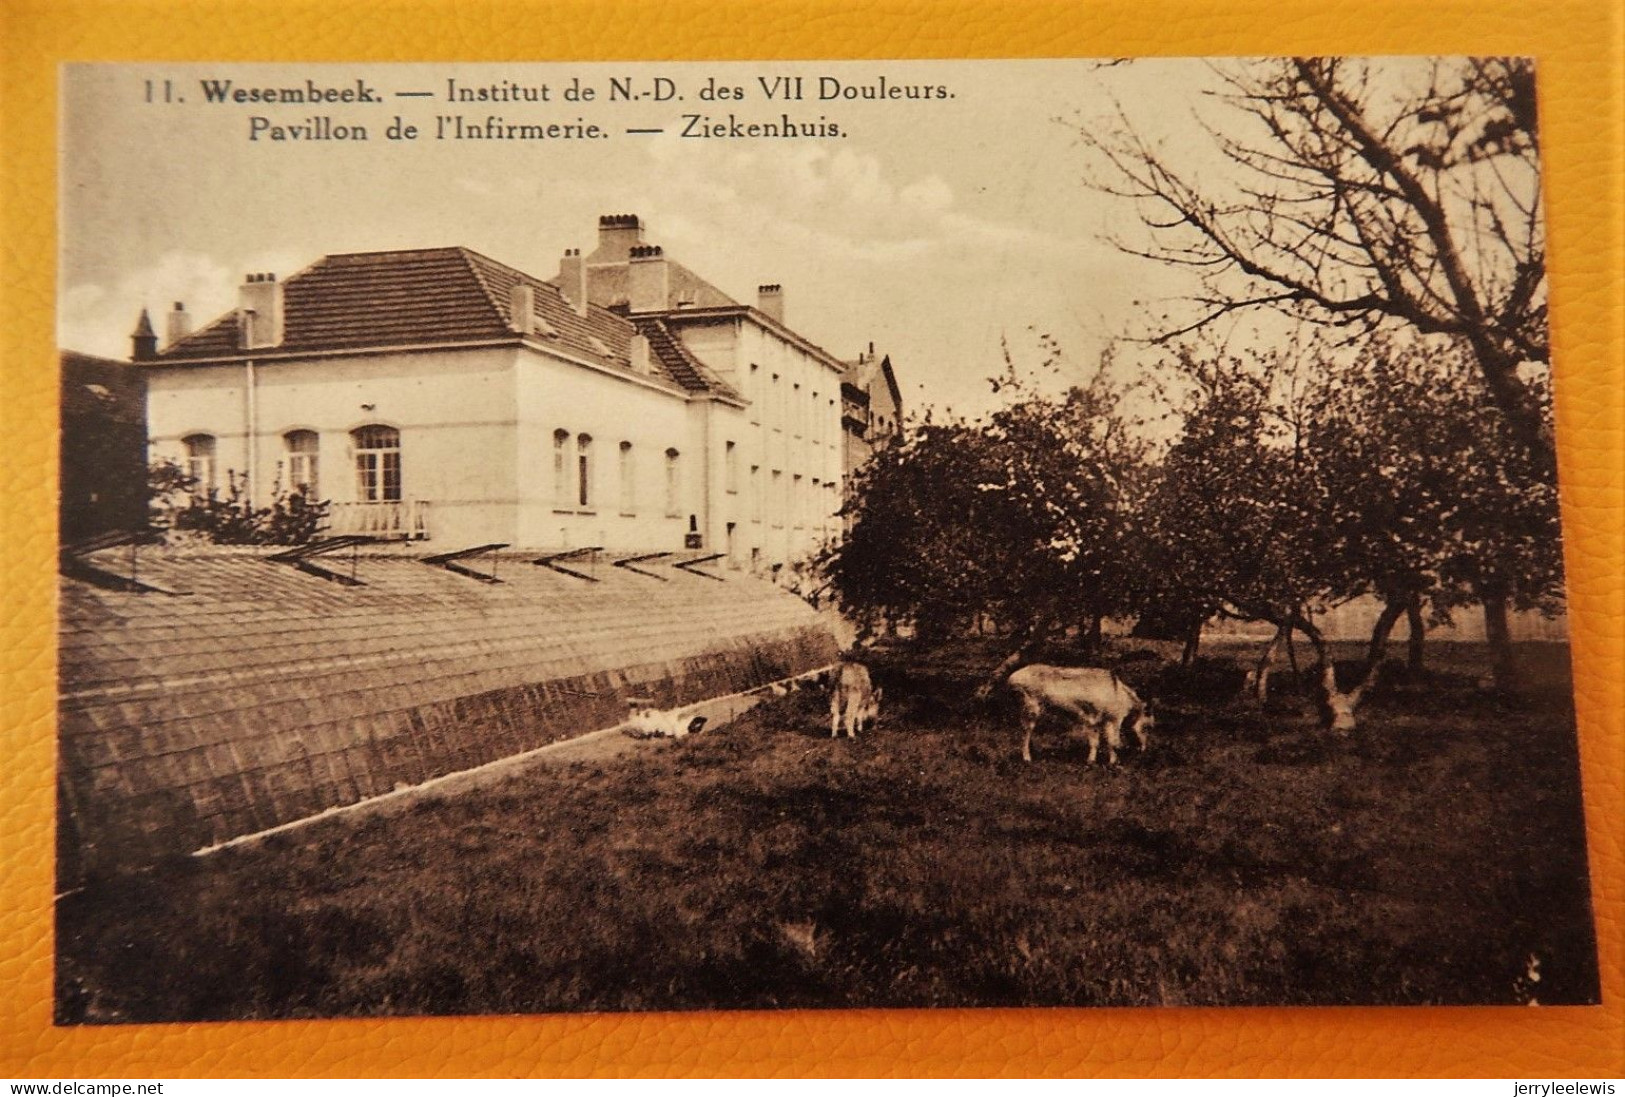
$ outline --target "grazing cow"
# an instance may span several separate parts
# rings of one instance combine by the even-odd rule
[[[1024,735],[1022,753],[1024,761],[1031,762],[1030,743],[1035,726],[1046,711],[1056,712],[1086,730],[1089,742],[1088,765],[1095,762],[1102,737],[1106,740],[1109,764],[1115,765],[1125,726],[1136,735],[1142,751],[1146,749],[1154,718],[1143,701],[1110,670],[1091,668],[1063,668],[1034,663],[1011,674],[1007,682],[1022,698]]]
[[[625,734],[635,738],[665,737],[678,739],[700,732],[708,721],[707,717],[686,715],[679,709],[659,710],[652,707],[652,702],[639,699],[628,702],[632,707],[631,717],[624,728]]]
[[[831,725],[831,738],[837,738],[843,722],[848,738],[855,738],[859,728],[866,725],[871,731],[877,718],[882,691],[874,686],[867,668],[861,663],[843,660],[836,671],[830,695]]]

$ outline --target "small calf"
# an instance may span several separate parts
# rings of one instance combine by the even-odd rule
[[[882,693],[873,683],[866,667],[860,663],[843,660],[837,669],[830,694],[831,722],[831,738],[837,738],[843,723],[848,737],[855,738],[859,728],[866,726],[872,730],[878,714]]]
[[[1106,741],[1109,764],[1116,765],[1124,727],[1134,733],[1142,751],[1146,749],[1155,720],[1144,702],[1110,670],[1095,668],[1063,668],[1034,663],[1013,673],[1007,681],[1022,699],[1024,735],[1022,753],[1024,761],[1031,762],[1030,744],[1033,731],[1044,712],[1054,711],[1086,731],[1089,742],[1088,764],[1094,765],[1102,737]]]

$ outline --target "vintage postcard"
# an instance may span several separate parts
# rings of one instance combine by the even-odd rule
[[[61,453],[54,1021],[60,1025],[346,1017],[874,1007],[1595,1004],[1601,995],[1582,802],[1560,520],[1537,62],[1518,56],[1135,60],[466,64],[71,63],[61,70],[59,341]]]

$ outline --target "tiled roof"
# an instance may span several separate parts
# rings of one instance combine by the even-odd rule
[[[328,255],[284,283],[284,337],[275,354],[516,339],[510,316],[512,287],[521,281],[533,287],[538,334],[528,337],[600,364],[630,370],[630,339],[636,329],[624,318],[593,304],[580,316],[551,281],[541,280],[464,247]],[[161,351],[158,362],[240,357],[250,353],[239,349],[235,310]],[[707,371],[697,372],[679,365],[664,378],[690,392],[731,391]],[[267,349],[251,353],[263,358]]]
[[[87,860],[66,870],[183,852],[520,753],[626,719],[628,697],[649,697],[669,707],[742,691],[829,663],[836,643],[812,609],[769,583],[727,573],[726,581],[662,566],[665,580],[579,559],[568,563],[599,580],[593,583],[507,556],[497,564],[501,583],[487,585],[400,553],[377,551],[323,561],[366,585],[349,588],[265,559],[275,549],[207,547],[141,550],[140,581],[174,594],[120,592],[65,579],[61,588],[59,714],[66,857]],[[124,575],[128,558],[119,549],[91,557],[104,570]]]
[[[652,359],[680,384],[692,391],[705,391],[721,396],[743,400],[742,396],[694,355],[680,339],[673,335],[666,323],[658,318],[640,318],[635,321],[639,332],[649,340]]]

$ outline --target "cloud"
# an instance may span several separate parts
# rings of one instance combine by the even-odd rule
[[[894,265],[992,243],[1011,246],[1037,242],[1038,236],[1022,226],[989,221],[959,209],[953,186],[938,173],[900,180],[889,174],[881,157],[854,149],[804,144],[758,147],[718,156],[716,149],[669,137],[649,143],[659,182],[643,205],[658,216],[663,235],[678,243],[744,232],[773,245],[824,258]]]
[[[131,348],[129,338],[142,308],[148,309],[161,342],[165,338],[164,316],[176,301],[184,303],[195,327],[201,327],[235,306],[238,283],[248,271],[275,271],[281,279],[295,273],[309,259],[279,251],[224,258],[202,253],[175,250],[163,253],[151,264],[129,272],[110,285],[86,282],[63,288],[58,311],[58,338],[60,347],[118,359],[128,358]]]

